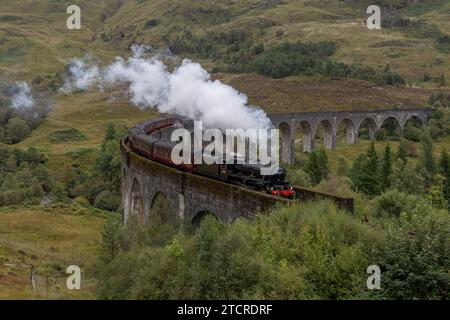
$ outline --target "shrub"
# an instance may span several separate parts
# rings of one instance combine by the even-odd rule
[[[73,200],[73,203],[81,207],[86,208],[90,206],[90,204],[88,200],[86,198],[82,197],[78,197]]]
[[[301,169],[296,169],[298,170],[290,170],[289,169],[287,178],[292,185],[303,186],[307,187],[311,186],[311,179],[308,173]]]
[[[260,216],[254,221],[240,220],[230,225],[222,225],[211,217],[205,219],[197,230],[191,233],[179,232],[166,246],[132,246],[130,251],[120,253],[100,271],[99,298],[130,299],[303,299],[307,298],[340,299],[364,296],[366,291],[365,282],[368,262],[364,252],[370,247],[377,246],[378,236],[358,220],[338,210],[329,201],[320,203],[297,205],[287,208],[279,209],[267,216]]]
[[[105,191],[100,192],[95,199],[94,204],[95,207],[104,210],[111,211],[115,211],[118,207],[120,203],[120,201],[119,197],[114,195],[109,191],[105,190]]]
[[[390,177],[391,184],[392,188],[407,194],[415,194],[420,195],[424,193],[424,178],[418,173],[414,164],[410,162],[408,162],[405,164],[403,160],[399,158],[396,163],[394,167],[393,173]]]
[[[401,213],[411,213],[411,210],[416,207],[420,203],[424,201],[419,197],[401,192],[396,190],[390,190],[373,199],[374,208],[374,212],[375,216],[382,217],[399,217]]]
[[[319,150],[315,150],[310,154],[307,162],[305,166],[305,170],[309,175],[311,177],[311,181],[314,186],[324,179],[327,179],[329,172],[329,167],[327,155],[325,149],[321,148]]]
[[[11,118],[6,126],[5,142],[10,144],[14,144],[19,142],[25,139],[30,133],[30,128],[27,123],[23,120],[17,117],[13,118]]]
[[[377,141],[383,141],[387,139],[388,134],[386,129],[385,128],[381,128],[375,133],[375,137]]]
[[[428,205],[419,202],[413,210],[407,215],[402,215],[396,223],[387,229],[387,234],[383,248],[379,250],[374,258],[376,262],[380,266],[382,273],[382,291],[380,295],[384,298],[393,299],[448,299],[450,276],[448,272],[450,265],[450,239],[447,234],[450,227],[447,211],[433,209]]]
[[[345,176],[347,175],[349,170],[348,165],[345,158],[344,158],[340,156],[338,158],[337,164],[336,175],[341,176]]]
[[[404,137],[409,140],[417,142],[419,142],[424,131],[409,124],[405,126],[404,133]]]
[[[80,131],[74,128],[70,128],[68,129],[55,131],[50,133],[48,136],[50,142],[55,143],[67,142],[72,141],[77,141],[86,140],[86,135]]]

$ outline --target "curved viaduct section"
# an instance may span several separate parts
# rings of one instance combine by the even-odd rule
[[[181,171],[144,158],[131,151],[127,145],[127,141],[123,141],[121,145],[122,159],[122,183],[123,223],[127,221],[132,214],[136,214],[140,216],[142,222],[148,224],[151,220],[153,207],[158,196],[164,195],[169,201],[170,211],[174,212],[183,221],[194,223],[200,220],[206,214],[212,214],[221,221],[225,223],[230,223],[240,217],[253,218],[258,213],[265,212],[278,203],[290,203],[290,201],[230,184]]]
[[[327,149],[334,149],[336,146],[338,128],[343,124],[346,130],[346,139],[348,144],[357,144],[359,131],[363,122],[366,120],[368,124],[370,137],[373,139],[377,131],[382,127],[386,120],[392,118],[396,120],[400,132],[403,133],[404,128],[408,120],[414,118],[418,120],[421,126],[425,126],[427,121],[433,110],[431,109],[400,109],[398,110],[360,111],[323,112],[288,113],[272,114],[268,115],[275,127],[280,129],[281,145],[281,158],[282,162],[290,164],[294,163],[295,159],[295,153],[294,155],[296,130],[300,130],[302,134],[302,148],[303,152],[311,152],[315,146],[315,137],[319,126],[322,126],[324,130],[324,144]]]

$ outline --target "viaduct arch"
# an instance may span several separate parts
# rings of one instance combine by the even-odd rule
[[[386,120],[393,117],[397,122],[401,133],[402,133],[407,121],[413,118],[418,119],[421,126],[425,126],[428,119],[434,110],[430,109],[400,109],[398,110],[358,111],[326,112],[282,113],[278,113],[268,114],[275,127],[280,129],[281,153],[280,152],[281,161],[288,164],[294,163],[295,158],[294,151],[296,130],[299,129],[302,134],[302,148],[303,152],[311,152],[315,147],[315,138],[319,127],[323,127],[324,144],[327,149],[335,149],[337,142],[337,131],[340,125],[344,125],[346,129],[346,140],[347,144],[357,144],[359,131],[363,122],[367,122],[369,129],[369,134],[372,140],[377,131],[381,129]]]
[[[173,212],[179,219],[196,225],[205,215],[213,215],[223,223],[230,223],[241,217],[252,219],[259,213],[267,211],[277,204],[288,204],[292,201],[237,186],[175,169],[144,158],[131,151],[127,145],[126,141],[122,141],[121,145],[122,161],[122,222],[126,223],[131,215],[138,214],[144,224],[152,223],[152,206],[157,198],[163,196],[168,199],[169,207],[167,211]]]
[[[178,220],[197,225],[205,216],[212,215],[223,223],[230,223],[241,217],[251,219],[260,213],[264,213],[277,205],[283,204],[288,205],[295,201],[280,198],[261,192],[257,192],[246,188],[178,170],[158,163],[142,157],[133,152],[129,149],[126,140],[121,142],[122,166],[122,223],[125,224],[131,215],[139,215],[140,221],[145,224],[154,223],[152,207],[157,199],[162,197],[168,200],[164,207],[167,213],[174,214]],[[327,198],[335,202],[337,206],[346,210],[353,211],[353,198],[347,198],[319,192],[304,187],[294,187],[299,201],[304,201]]]

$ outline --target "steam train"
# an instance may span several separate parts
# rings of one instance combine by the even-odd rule
[[[261,175],[261,164],[240,164],[236,163],[212,164],[194,164],[194,160],[189,164],[175,164],[172,160],[171,156],[173,147],[178,143],[171,140],[172,131],[178,127],[185,127],[189,126],[189,121],[180,117],[171,117],[155,120],[150,120],[139,124],[132,128],[128,140],[129,146],[132,151],[148,159],[188,172],[200,175],[252,189],[258,191],[263,191],[275,196],[292,199],[295,195],[293,188],[285,181],[286,175],[285,169],[280,167],[276,168],[272,175]]]

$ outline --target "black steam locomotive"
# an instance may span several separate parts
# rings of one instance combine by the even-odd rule
[[[130,149],[144,157],[149,159],[181,170],[231,183],[285,198],[294,198],[295,192],[285,180],[286,176],[286,172],[284,168],[279,167],[270,175],[261,175],[261,165],[255,164],[223,163],[225,164],[194,164],[193,160],[190,164],[175,164],[172,160],[171,156],[173,147],[178,143],[170,140],[172,131],[177,127],[183,126],[186,120],[180,117],[171,117],[157,120],[152,120],[139,124],[132,128],[128,139]]]

